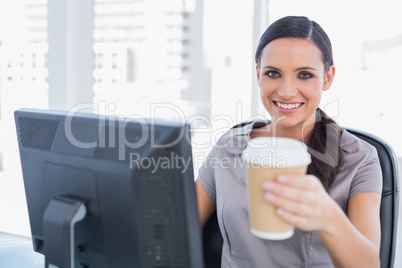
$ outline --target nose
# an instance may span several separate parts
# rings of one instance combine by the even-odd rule
[[[284,99],[291,99],[297,95],[298,94],[298,90],[295,84],[292,80],[293,79],[286,79],[288,80],[284,80],[282,84],[280,86],[278,90],[278,95]]]

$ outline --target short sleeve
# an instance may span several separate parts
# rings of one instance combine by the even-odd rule
[[[212,200],[216,201],[216,191],[215,176],[213,167],[212,163],[212,159],[216,158],[216,147],[213,147],[213,148],[206,159],[203,163],[198,172],[199,175],[198,178],[205,191]]]
[[[217,195],[225,197],[226,191],[233,181],[243,179],[244,175],[241,163],[238,160],[247,144],[247,140],[249,139],[249,135],[254,126],[255,125],[260,126],[256,123],[252,123],[238,128],[233,128],[226,132],[219,138],[204,162],[203,163],[198,172],[198,178],[205,191],[212,200],[217,201]]]
[[[375,192],[381,195],[382,191],[382,172],[378,156],[375,147],[371,146],[371,149],[364,160],[361,164],[356,173],[352,181],[350,190],[349,197],[353,196],[355,194],[365,192]]]

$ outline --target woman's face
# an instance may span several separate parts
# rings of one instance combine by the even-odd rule
[[[299,38],[281,38],[270,42],[265,47],[262,52],[260,64],[257,64],[257,78],[262,102],[265,108],[272,117],[272,122],[276,124],[277,128],[293,128],[302,129],[315,121],[315,111],[320,103],[322,91],[328,90],[332,82],[335,70],[332,65],[327,73],[322,59],[322,54],[318,47],[312,42],[308,40]]]

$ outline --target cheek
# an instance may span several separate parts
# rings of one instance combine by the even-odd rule
[[[311,99],[309,100],[318,99],[318,101],[321,97],[322,91],[322,87],[320,83],[318,82],[310,82],[312,83],[307,83],[299,84],[298,87],[299,90],[303,95],[306,99]]]
[[[270,99],[273,94],[274,91],[271,86],[269,86],[263,83],[263,84],[259,86],[260,92],[260,98],[263,104],[267,109],[270,104]]]
[[[263,80],[264,79],[260,79],[259,83],[258,83],[260,90],[261,95],[267,96],[275,92],[278,87],[277,83],[273,81],[268,82]]]

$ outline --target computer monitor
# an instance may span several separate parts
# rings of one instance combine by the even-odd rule
[[[33,244],[34,250],[45,255],[45,267],[116,268],[140,267],[179,268],[203,267],[201,232],[198,220],[193,170],[190,128],[187,123],[176,123],[137,118],[128,118],[52,110],[21,109],[14,112]]]

